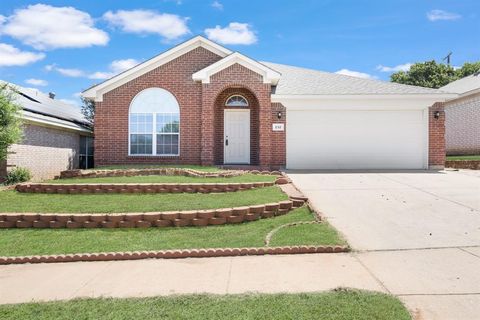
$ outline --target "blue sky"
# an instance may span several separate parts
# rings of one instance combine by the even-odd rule
[[[392,70],[408,69],[409,63],[434,59],[440,61],[448,52],[453,51],[452,64],[456,66],[468,61],[480,61],[480,0],[449,1],[437,0],[368,1],[364,0],[296,0],[256,1],[234,0],[151,0],[121,1],[115,0],[89,1],[3,1],[0,10],[0,79],[24,86],[37,88],[45,92],[54,91],[59,98],[79,104],[78,92],[112,75],[153,56],[195,35],[203,35],[230,48],[256,59],[360,76],[388,80]]]

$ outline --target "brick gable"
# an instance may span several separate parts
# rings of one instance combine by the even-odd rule
[[[140,163],[171,163],[194,164],[200,163],[201,145],[201,119],[202,85],[193,81],[191,77],[193,73],[221,59],[221,57],[201,47],[199,47],[187,53],[105,94],[102,102],[97,102],[95,120],[95,160],[97,165]],[[169,91],[175,96],[178,101],[180,108],[180,156],[176,157],[142,156],[128,156],[128,114],[131,101],[140,91],[153,87],[160,87]]]

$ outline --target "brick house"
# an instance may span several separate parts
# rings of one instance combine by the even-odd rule
[[[448,155],[480,155],[480,73],[476,73],[453,82],[439,89],[441,90],[458,94],[458,96],[445,102],[445,106],[446,120],[445,124],[446,130],[446,151]]]
[[[22,141],[9,147],[7,161],[0,164],[0,181],[9,170],[16,167],[28,168],[31,172],[34,180],[52,179],[64,170],[85,167],[89,161],[92,166],[93,155],[92,144],[92,132],[83,116],[78,108],[54,99],[54,94],[45,94],[35,89],[25,88],[14,85],[9,85],[15,89],[16,102],[22,106],[23,132]]]
[[[162,163],[216,165],[249,165],[267,168],[312,169],[423,169],[443,166],[445,157],[443,101],[453,96],[437,90],[351,77],[290,66],[256,61],[240,53],[231,51],[201,36],[197,36],[169,50],[83,92],[83,96],[96,102],[95,129],[95,160],[97,165]]]

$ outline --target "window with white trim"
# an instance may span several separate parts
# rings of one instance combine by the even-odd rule
[[[177,100],[169,91],[159,88],[150,88],[142,91],[134,98],[130,106],[129,117],[129,155],[136,155],[179,156],[180,129],[180,123],[179,106]]]
[[[225,105],[228,107],[248,107],[249,105],[247,99],[240,95],[233,95],[228,98]]]

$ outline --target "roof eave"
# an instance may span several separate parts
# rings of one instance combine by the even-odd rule
[[[371,100],[392,99],[413,100],[424,99],[433,100],[437,102],[446,102],[449,98],[453,98],[457,96],[456,94],[446,93],[431,93],[427,94],[423,93],[419,94],[324,94],[326,95],[320,94],[272,94],[272,102],[279,102],[279,100],[329,100],[333,99],[338,100]]]
[[[263,76],[263,83],[268,84],[277,85],[281,77],[280,73],[270,68],[263,64],[244,55],[237,52],[235,52],[207,67],[198,71],[192,75],[192,79],[206,84],[210,83],[211,76],[235,64],[239,64],[246,68],[251,70]]]

